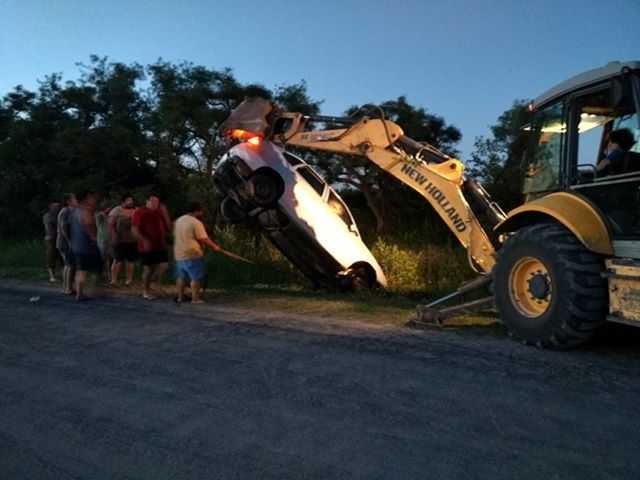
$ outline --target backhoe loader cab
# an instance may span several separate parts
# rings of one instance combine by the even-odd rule
[[[508,213],[507,219],[495,228],[505,241],[498,251],[493,275],[496,306],[509,331],[524,342],[558,348],[569,347],[587,339],[596,327],[606,319],[640,325],[640,117],[640,62],[612,63],[574,77],[545,92],[532,103],[531,146],[528,152],[529,169],[524,182],[525,204]],[[622,129],[636,142],[604,161],[613,146],[608,142],[611,131]]]

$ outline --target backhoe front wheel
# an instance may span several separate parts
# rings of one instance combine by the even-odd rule
[[[606,314],[608,294],[606,280],[600,276],[604,268],[602,257],[586,249],[573,234],[561,226],[552,224],[539,224],[524,228],[510,237],[498,252],[494,274],[494,288],[495,302],[501,319],[511,334],[523,342],[549,348],[561,349],[573,347],[587,340],[604,320]]]

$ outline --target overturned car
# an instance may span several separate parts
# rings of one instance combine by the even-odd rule
[[[342,199],[310,166],[297,156],[268,141],[259,139],[255,143],[250,140],[236,145],[223,155],[214,174],[214,183],[219,192],[225,197],[221,205],[222,214],[231,224],[252,220],[287,259],[318,287],[325,286],[354,291],[386,287],[387,281],[380,266],[362,240],[351,213]]]

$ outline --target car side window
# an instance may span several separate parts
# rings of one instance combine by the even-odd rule
[[[297,169],[297,171],[301,177],[305,179],[310,186],[320,195],[322,195],[324,190],[325,184],[323,180],[314,172],[307,166],[304,166]]]
[[[328,199],[327,203],[346,224],[350,227],[354,222],[350,215],[347,207],[341,199],[337,195],[333,190],[331,190]]]

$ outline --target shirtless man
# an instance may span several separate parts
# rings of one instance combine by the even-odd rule
[[[132,232],[132,222],[134,211],[134,200],[131,194],[126,193],[121,196],[121,204],[113,209],[109,214],[109,226],[111,245],[114,250],[114,260],[110,270],[110,283],[115,286],[122,263],[127,261],[125,286],[131,285],[133,279],[135,264],[138,259],[138,246],[135,238]]]

